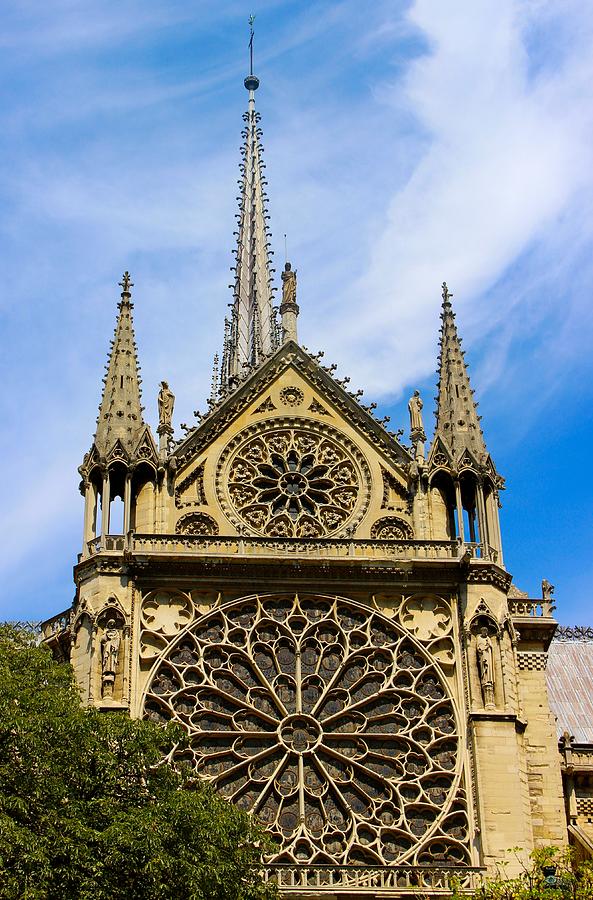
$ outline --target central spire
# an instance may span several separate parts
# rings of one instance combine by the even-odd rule
[[[226,393],[237,385],[247,369],[257,364],[277,348],[279,341],[279,331],[273,301],[270,232],[266,222],[268,218],[263,170],[260,117],[255,108],[255,92],[259,86],[259,79],[253,73],[253,17],[250,17],[250,74],[243,80],[249,95],[247,112],[243,116],[244,122],[240,186],[237,240],[235,255],[233,295],[230,319],[225,320],[225,336],[220,377],[220,393]]]

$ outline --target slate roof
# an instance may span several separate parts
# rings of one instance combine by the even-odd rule
[[[547,679],[550,707],[556,718],[557,729],[559,737],[567,730],[577,744],[593,744],[593,640],[552,640],[548,654]]]

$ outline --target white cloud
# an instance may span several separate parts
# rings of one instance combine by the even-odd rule
[[[587,87],[593,74],[593,60],[581,47],[557,69],[546,70],[530,78],[525,38],[528,23],[519,3],[494,1],[478,3],[420,0],[410,9],[410,19],[426,38],[431,50],[410,65],[404,83],[384,90],[383,98],[396,106],[408,105],[426,135],[426,147],[407,183],[393,191],[368,267],[350,293],[350,309],[330,339],[332,346],[353,360],[354,373],[377,394],[396,391],[412,378],[423,378],[434,366],[434,339],[440,282],[445,278],[457,296],[457,308],[465,307],[492,286],[531,243],[541,239],[583,191],[590,191],[593,180],[591,145],[593,112]],[[471,329],[487,330],[501,313],[473,303]],[[574,26],[592,27],[592,15],[576,10]],[[368,297],[363,317],[354,313],[354,295]]]

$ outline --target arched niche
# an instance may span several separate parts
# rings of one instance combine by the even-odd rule
[[[85,516],[84,539],[85,543],[101,534],[101,520],[100,507],[103,479],[102,471],[99,465],[95,465],[89,473],[87,479],[83,482],[84,486],[85,506]]]
[[[109,492],[108,496],[109,506],[108,525],[106,531],[110,534],[124,534],[125,528],[125,514],[124,509],[126,476],[128,469],[125,463],[118,460],[110,464],[108,469],[109,483]]]
[[[155,524],[155,507],[157,474],[153,465],[146,461],[142,461],[133,470],[130,494],[131,506],[129,520],[129,528],[134,531],[146,534],[154,534]]]
[[[445,539],[454,540],[458,534],[456,522],[456,499],[454,483],[452,477],[447,471],[440,469],[435,472],[430,481],[430,501],[432,516],[433,537],[437,539]]]
[[[95,641],[94,654],[96,662],[95,669],[98,689],[97,694],[102,704],[126,704],[128,699],[127,693],[128,681],[125,670],[125,661],[127,657],[129,640],[129,629],[127,617],[118,599],[114,596],[109,598],[95,618]]]
[[[501,640],[501,627],[492,614],[482,610],[477,610],[469,624],[469,654],[472,690],[474,700],[481,704],[485,709],[494,709],[501,704],[504,694],[503,675],[500,644]]]
[[[499,522],[499,505],[498,492],[491,479],[486,477],[483,483],[484,507],[485,533],[484,539],[496,552],[500,561],[502,552]]]
[[[463,518],[463,530],[465,541],[472,543],[478,544],[482,541],[480,516],[478,514],[478,478],[475,472],[469,468],[461,471],[459,478],[459,482],[461,503],[461,507]]]

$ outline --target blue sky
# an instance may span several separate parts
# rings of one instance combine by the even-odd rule
[[[489,448],[507,483],[502,520],[506,562],[518,585],[537,597],[543,576],[555,583],[560,622],[591,623],[593,488],[589,471],[593,393],[593,97],[593,6],[578,0],[419,0],[415,2],[216,2],[180,0],[4,0],[0,55],[0,235],[2,359],[0,442],[3,464],[0,617],[34,619],[65,609],[73,597],[71,571],[83,534],[77,468],[91,443],[123,269],[133,273],[136,327],[148,420],[155,424],[158,382],[166,377],[177,396],[174,424],[189,421],[208,393],[212,355],[221,343],[232,249],[249,12],[256,13],[256,71],[262,82],[256,101],[262,116],[273,241],[280,270],[284,233],[299,277],[300,335],[306,347],[321,350],[392,418],[393,427],[407,426],[406,400],[415,386],[423,392],[428,423],[434,394],[441,281],[451,288]]]

